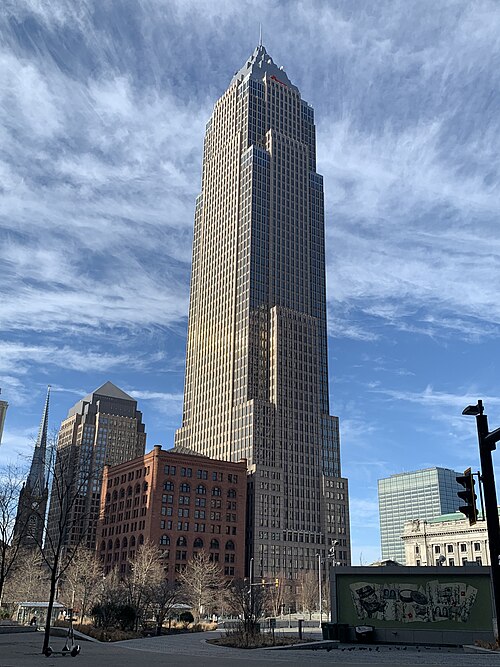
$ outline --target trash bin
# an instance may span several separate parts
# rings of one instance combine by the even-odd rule
[[[321,626],[322,630],[322,638],[325,640],[338,640],[338,626],[336,623],[326,622],[322,622]]]
[[[345,643],[349,642],[349,624],[339,624],[341,623],[337,624],[337,632],[338,636],[336,637],[340,642]]]
[[[374,626],[363,625],[361,626],[356,626],[355,629],[356,638],[358,642],[372,643],[374,639]]]

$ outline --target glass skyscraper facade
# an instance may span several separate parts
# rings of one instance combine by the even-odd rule
[[[323,179],[316,171],[314,112],[282,69],[277,67],[261,44],[232,80],[225,94],[218,100],[206,128],[201,192],[196,201],[184,402],[182,427],[176,433],[176,443],[214,458],[236,461],[246,458],[250,475],[247,530],[248,558],[254,558],[254,573],[265,576],[281,574],[294,579],[299,573],[317,568],[317,553],[325,555],[332,542],[337,541],[337,560],[346,565],[350,560],[350,550],[347,479],[341,477],[338,418],[329,415],[326,315]]]
[[[429,519],[456,511],[460,502],[456,492],[463,489],[456,481],[457,472],[449,469],[436,467],[412,472],[399,473],[378,481],[378,490],[381,542],[382,559],[391,559],[405,565],[405,551],[402,536],[405,522],[414,519]]]

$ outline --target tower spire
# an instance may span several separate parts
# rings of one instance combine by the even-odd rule
[[[35,493],[42,495],[45,489],[47,477],[46,470],[46,455],[48,427],[48,420],[50,393],[50,385],[48,385],[45,404],[41,420],[32,461],[28,478],[27,485],[31,493]]]
[[[259,23],[259,47],[263,46],[262,45],[262,23]]]

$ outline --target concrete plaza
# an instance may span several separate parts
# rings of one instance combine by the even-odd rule
[[[75,661],[75,667],[161,667],[233,667],[237,665],[258,667],[287,665],[287,667],[334,665],[349,665],[353,666],[376,665],[380,667],[398,665],[412,667],[449,665],[455,667],[500,666],[500,654],[466,654],[458,649],[405,647],[342,645],[328,653],[324,650],[269,650],[261,649],[247,650],[229,649],[207,644],[206,640],[220,635],[220,632],[202,633],[156,637],[106,644],[95,642],[81,641],[81,654],[75,657],[56,655],[47,658],[40,654],[43,638],[42,633],[10,634],[0,635],[0,667],[32,667],[40,665],[55,667]],[[64,638],[52,637],[51,644],[56,651],[64,645]]]

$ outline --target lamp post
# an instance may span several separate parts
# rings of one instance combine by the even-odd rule
[[[322,586],[321,567],[322,561],[320,551],[317,555],[318,563],[318,579],[319,601],[319,628],[323,627],[322,626]]]
[[[478,400],[477,405],[470,405],[463,410],[462,414],[476,417],[481,467],[481,480],[483,484],[485,510],[489,544],[490,560],[490,566],[496,621],[496,633],[498,638],[498,627],[500,619],[500,532],[497,501],[494,473],[491,452],[496,449],[496,444],[500,439],[500,427],[489,433],[487,416],[484,412],[483,400]]]

